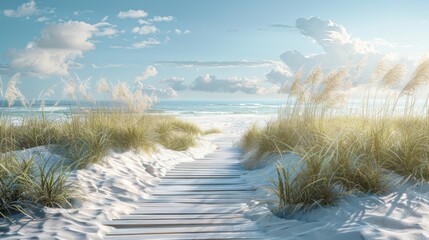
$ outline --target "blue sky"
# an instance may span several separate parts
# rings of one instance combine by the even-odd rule
[[[0,25],[2,30],[0,49],[0,73],[5,84],[10,77],[17,73],[21,74],[19,87],[28,98],[35,98],[40,91],[55,85],[55,93],[51,98],[60,98],[63,79],[76,78],[76,74],[82,79],[91,78],[94,94],[97,79],[104,78],[111,84],[126,80],[130,85],[140,82],[151,91],[155,91],[161,97],[196,98],[275,98],[277,90],[284,80],[291,78],[299,66],[304,65],[309,68],[320,63],[327,68],[357,63],[366,58],[366,68],[370,69],[381,58],[386,54],[397,61],[415,61],[429,53],[429,19],[426,12],[429,6],[428,1],[323,1],[269,1],[240,0],[192,1],[112,1],[13,1],[1,0],[0,5]]]

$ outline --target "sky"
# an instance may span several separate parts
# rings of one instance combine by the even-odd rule
[[[138,85],[161,98],[238,98],[243,99],[266,98],[276,98],[279,89],[302,65],[306,71],[318,64],[327,69],[348,65],[364,66],[363,76],[371,70],[381,58],[389,58],[393,62],[405,62],[411,66],[429,53],[429,18],[427,14],[429,2],[414,0],[407,1],[383,0],[378,1],[334,0],[321,2],[316,0],[291,1],[255,0],[148,1],[114,0],[75,1],[55,0],[38,1],[0,0],[0,73],[5,87],[11,77],[19,72],[20,82],[18,86],[27,98],[37,98],[40,92],[51,88],[53,93],[48,97],[57,99],[62,97],[64,83],[70,79],[89,84],[94,96],[101,98],[96,92],[97,81],[104,78],[111,86],[123,81],[132,86]]]

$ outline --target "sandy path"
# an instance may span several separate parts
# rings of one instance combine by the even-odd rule
[[[116,228],[105,237],[109,239],[128,239],[132,238],[149,239],[267,239],[265,233],[253,222],[242,215],[247,202],[251,199],[255,191],[254,187],[246,183],[241,176],[244,172],[239,163],[240,152],[238,148],[232,146],[234,138],[228,137],[222,137],[212,141],[220,147],[217,151],[193,162],[179,164],[162,178],[159,186],[155,187],[150,197],[137,204],[140,206],[130,215],[125,215],[104,224]]]

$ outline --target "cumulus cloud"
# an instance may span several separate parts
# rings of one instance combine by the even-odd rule
[[[103,65],[95,64],[91,64],[92,68],[96,69],[107,68],[116,68],[125,67],[125,65],[123,64],[107,64]]]
[[[77,16],[85,14],[91,14],[95,12],[91,10],[76,10],[78,11],[74,11],[73,14],[73,15]]]
[[[157,33],[159,31],[158,28],[152,25],[143,25],[145,26],[138,27],[134,27],[132,30],[132,32],[137,34],[144,35],[155,33]]]
[[[326,67],[336,67],[351,64],[355,64],[361,60],[365,56],[375,54],[374,44],[368,41],[364,41],[358,38],[352,37],[347,31],[344,26],[335,23],[330,20],[324,20],[317,17],[313,17],[309,18],[298,18],[295,23],[295,27],[299,30],[301,34],[309,38],[310,38],[323,48],[324,52],[323,53],[306,56],[297,51],[288,51],[282,54],[280,57],[285,63],[295,71],[303,65],[311,67],[317,64],[321,64]]]
[[[142,19],[139,19],[138,22],[139,24],[143,25],[152,24],[150,22]]]
[[[142,91],[146,94],[151,96],[155,96],[161,98],[173,98],[178,96],[178,94],[174,89],[170,88],[162,89],[164,88],[157,88],[151,85],[145,85],[147,86],[143,86]]]
[[[180,91],[185,90],[189,87],[184,83],[184,78],[180,77],[172,77],[161,81],[161,83],[168,85],[168,86],[177,91]]]
[[[135,79],[136,82],[140,82],[149,78],[152,77],[156,76],[158,73],[157,69],[153,66],[148,66],[142,74],[137,76]]]
[[[103,18],[102,21],[94,25],[96,28],[97,26],[97,30],[95,33],[96,36],[113,36],[117,35],[118,31],[116,29],[116,25],[111,24],[106,21],[108,18],[107,16]]]
[[[218,79],[212,75],[207,74],[202,76],[197,77],[193,82],[190,88],[192,90],[198,91],[213,92],[224,92],[228,93],[243,92],[249,94],[268,94],[278,92],[278,87],[274,86],[271,88],[266,88],[261,86],[261,80],[243,77],[242,78],[236,77],[225,79]]]
[[[12,9],[5,9],[3,12],[5,16],[10,17],[26,17],[39,14],[41,12],[40,11],[37,7],[35,1],[32,0],[19,6],[18,6],[16,10]]]
[[[293,74],[289,68],[289,67],[283,64],[278,64],[277,66],[268,73],[265,75],[268,82],[270,82],[274,84],[278,84],[282,85],[285,81],[291,79],[291,78],[293,75]]]
[[[39,17],[35,20],[38,22],[45,22],[49,20],[49,18],[44,16],[40,16],[42,17]]]
[[[95,46],[91,39],[101,31],[105,25],[90,24],[85,22],[77,21],[67,21],[69,22],[50,24],[46,25],[41,32],[41,37],[32,42],[28,43],[25,49],[17,50],[10,50],[9,55],[11,60],[9,64],[12,70],[29,74],[37,77],[58,76],[62,76],[67,75],[70,68],[81,65],[75,63],[75,59],[83,56],[84,51],[94,50]]]
[[[218,68],[239,67],[267,67],[272,66],[276,64],[278,64],[278,62],[270,61],[252,61],[243,60],[239,61],[158,61],[157,64],[178,67],[183,67],[187,68],[192,67]]]
[[[176,34],[180,35],[185,34],[189,34],[190,32],[190,30],[186,30],[176,29],[174,30]]]
[[[120,11],[117,16],[122,19],[129,18],[143,18],[147,16],[149,14],[143,10],[133,10],[131,9],[127,11]]]
[[[132,48],[138,49],[142,48],[146,48],[151,46],[153,45],[157,45],[161,44],[160,41],[157,40],[153,38],[149,38],[149,39],[141,41],[142,42],[137,42],[132,45]]]
[[[171,16],[156,16],[152,18],[148,21],[157,22],[169,22],[173,20],[174,18]]]

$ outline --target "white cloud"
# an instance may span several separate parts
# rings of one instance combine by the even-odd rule
[[[35,20],[38,22],[44,22],[49,20],[50,19],[44,16],[41,17],[39,17]]]
[[[19,6],[18,7],[16,10],[11,9],[7,9],[3,11],[4,15],[8,17],[26,17],[39,14],[41,12],[40,11],[37,7],[35,1],[32,0]]]
[[[178,29],[173,30],[175,31],[175,33],[179,35],[184,34],[189,34],[190,32],[190,30],[183,30],[185,31]]]
[[[107,68],[116,68],[123,67],[126,65],[122,64],[107,64],[103,65],[91,64],[92,68],[96,69]]]
[[[146,35],[154,33],[157,33],[159,31],[155,26],[151,25],[145,25],[141,27],[134,27],[131,32],[142,35]]]
[[[278,64],[278,62],[274,61],[254,61],[240,60],[238,61],[161,61],[157,62],[157,64],[185,68],[193,67],[216,68],[220,68],[241,67],[267,67],[274,66]]]
[[[36,43],[38,48],[53,49],[72,50],[85,51],[93,49],[94,47],[93,43],[89,41],[93,34],[97,29],[97,27],[93,25],[84,22],[74,21],[70,21],[64,23],[50,24],[45,27],[42,31],[42,35],[40,39]]]
[[[395,43],[393,43],[381,38],[376,38],[373,40],[374,44],[374,45],[384,47],[393,48],[397,46],[397,44]]]
[[[9,65],[13,71],[17,71],[29,74],[37,77],[58,76],[68,75],[70,68],[79,67],[83,66],[75,62],[75,58],[82,57],[84,52],[94,49],[95,45],[91,40],[103,27],[103,25],[94,25],[79,21],[68,21],[68,22],[49,24],[44,27],[41,33],[41,37],[32,42],[28,43],[26,48],[21,50],[13,50],[9,52],[11,60]]]
[[[127,11],[121,11],[118,13],[118,17],[122,19],[129,18],[143,18],[147,16],[149,14],[143,10],[133,10],[131,9]]]
[[[261,85],[261,81],[257,79],[244,77],[236,77],[224,79],[217,79],[216,76],[207,74],[202,76],[197,77],[193,82],[190,88],[191,90],[209,92],[224,92],[228,93],[243,92],[249,94],[266,94],[275,93],[278,91],[278,87],[274,86],[271,88],[266,88]]]
[[[298,18],[296,21],[296,27],[301,33],[303,35],[310,38],[323,48],[324,52],[323,53],[306,56],[297,51],[287,51],[280,56],[285,63],[295,71],[303,65],[310,67],[320,63],[325,67],[335,67],[358,63],[364,56],[375,54],[374,44],[368,41],[364,41],[358,38],[352,37],[346,30],[344,26],[335,23],[330,20],[323,20],[317,17],[312,17],[310,18]]]
[[[90,14],[95,12],[91,10],[76,10],[78,11],[74,11],[73,14],[74,15],[76,16],[84,14]]]
[[[98,36],[113,36],[117,34],[117,30],[114,28],[106,28],[102,29],[95,34]]]
[[[151,23],[147,21],[142,19],[139,19],[138,22],[139,24],[144,25],[150,24]]]
[[[132,49],[133,48],[137,49],[150,47],[152,45],[159,45],[160,43],[161,42],[153,38],[149,38],[148,40],[144,40],[140,42],[137,42],[132,45]]]
[[[295,73],[299,68],[304,67],[305,72],[309,72],[311,68],[320,65],[326,73],[329,69],[342,67],[346,66],[350,67],[350,75],[355,86],[367,83],[367,82],[376,66],[380,61],[389,62],[389,66],[399,62],[403,63],[410,69],[413,63],[412,59],[402,58],[389,50],[397,45],[381,38],[376,38],[371,41],[365,41],[353,36],[343,26],[329,20],[325,20],[315,17],[309,18],[300,18],[296,20],[296,27],[302,35],[312,39],[316,43],[323,48],[323,52],[306,56],[295,50],[291,50],[284,53],[279,56],[287,66]],[[269,77],[267,73],[267,79],[274,76],[272,73]],[[387,48],[387,52],[382,50]]]
[[[155,96],[161,98],[173,98],[178,96],[178,94],[174,89],[170,88],[163,89],[161,88],[157,88],[151,85],[147,85],[142,87],[142,89],[144,93],[151,96]]]
[[[158,73],[157,69],[153,66],[148,66],[145,70],[141,75],[136,76],[135,81],[136,82],[140,82],[149,78],[152,77],[156,76]]]
[[[96,27],[97,27],[97,31],[94,34],[97,36],[114,36],[118,34],[118,32],[116,29],[116,25],[110,24],[111,23],[107,22],[108,16],[106,16],[101,20],[102,21],[93,25]]]
[[[180,77],[174,77],[176,76],[169,78],[161,81],[161,83],[165,84],[169,86],[175,90],[177,91],[181,91],[187,89],[188,87],[184,82],[184,78]]]
[[[174,18],[171,16],[156,16],[154,17],[148,21],[157,22],[169,22],[173,20]]]
[[[293,75],[293,74],[290,69],[286,65],[282,64],[277,64],[274,69],[272,69],[269,73],[265,75],[267,80],[268,81],[274,84],[278,84],[282,85],[285,81],[290,80]]]

